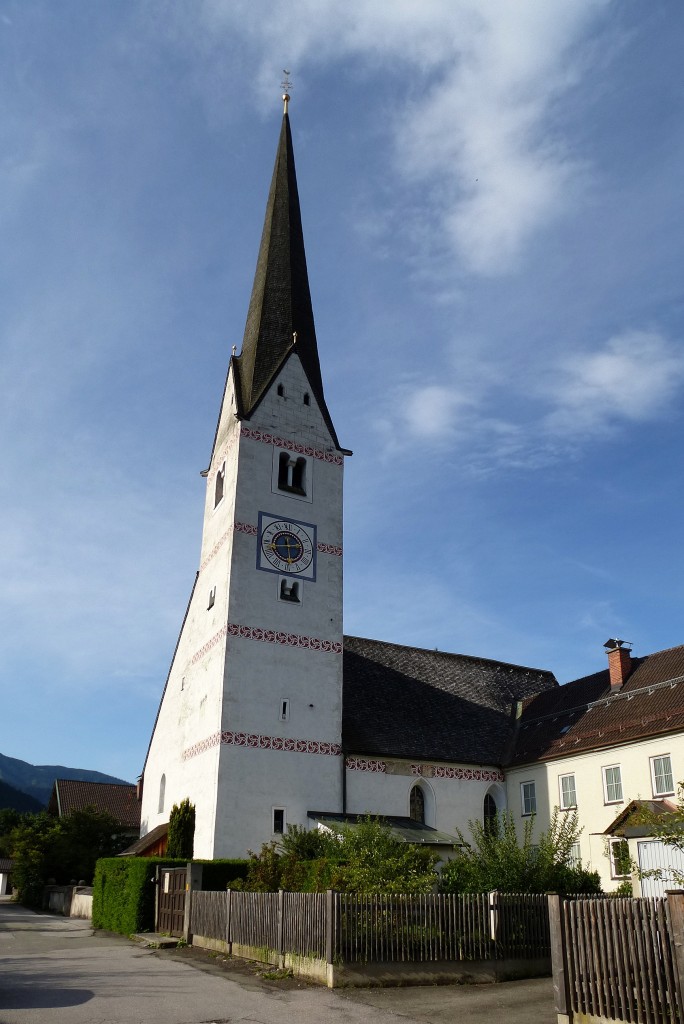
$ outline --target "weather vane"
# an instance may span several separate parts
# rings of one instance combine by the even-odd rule
[[[292,87],[292,83],[289,78],[290,73],[289,70],[283,69],[284,79],[281,83],[281,85],[284,91],[283,95],[284,109],[285,115],[288,111],[288,105],[290,98],[289,92]]]

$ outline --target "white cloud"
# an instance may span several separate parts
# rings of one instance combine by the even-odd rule
[[[599,351],[573,355],[562,362],[557,379],[550,387],[550,394],[557,406],[546,419],[546,428],[552,432],[573,435],[597,434],[620,422],[656,420],[670,404],[684,380],[684,353],[658,332],[632,330],[613,337]]]
[[[571,4],[541,4],[534,0],[457,0],[394,0],[392,4],[352,0],[342,5],[331,0],[304,0],[296,8],[282,0],[263,5],[246,0],[207,0],[179,13],[175,5],[169,9],[175,43],[203,52],[203,93],[215,104],[215,78],[226,79],[226,49],[242,39],[238,61],[249,67],[251,85],[264,109],[273,109],[274,71],[286,60],[294,71],[296,87],[306,92],[309,69],[344,63],[353,75],[356,57],[372,58],[375,69],[394,70],[399,84],[392,122],[394,171],[410,190],[420,189],[420,216],[413,228],[418,239],[427,215],[468,270],[495,275],[513,266],[532,233],[563,212],[571,201],[583,162],[567,153],[567,147],[550,121],[554,105],[580,77],[582,56],[578,46],[610,0],[576,0]],[[403,219],[411,203],[410,197],[401,196]]]

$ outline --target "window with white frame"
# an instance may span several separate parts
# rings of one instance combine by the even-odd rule
[[[609,841],[609,852],[611,871],[611,877],[615,879],[628,877],[631,873],[631,866],[628,842],[622,838],[614,838]]]
[[[566,864],[572,868],[577,868],[582,866],[581,853],[581,849],[579,841],[572,844],[569,852]]]
[[[602,769],[603,776],[604,796],[605,804],[622,802],[623,798],[623,794],[621,776],[621,769],[619,765],[614,766],[609,766]]]
[[[273,825],[272,830],[276,835],[285,833],[285,808],[273,808],[272,815],[273,813]]]
[[[659,796],[672,795],[674,791],[671,757],[667,754],[650,758],[653,792],[653,796]]]
[[[534,781],[529,781],[521,783],[521,806],[523,815],[531,815],[536,813],[536,785]]]
[[[576,795],[575,774],[566,774],[559,776],[559,785],[560,805],[561,809],[566,809],[575,808],[577,804]]]

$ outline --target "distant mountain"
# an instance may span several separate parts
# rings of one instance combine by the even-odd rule
[[[44,809],[44,805],[31,796],[0,780],[0,809],[9,808],[22,812],[38,812]]]
[[[15,789],[34,798],[43,806],[47,805],[56,778],[111,783],[126,783],[126,781],[100,772],[83,769],[75,769],[60,765],[36,765],[0,754],[0,782],[4,782]]]

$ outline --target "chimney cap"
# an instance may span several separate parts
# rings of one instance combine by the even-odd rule
[[[632,646],[632,642],[627,641],[616,638],[609,638],[603,645],[606,650],[613,650],[623,648],[626,648],[631,651]]]

